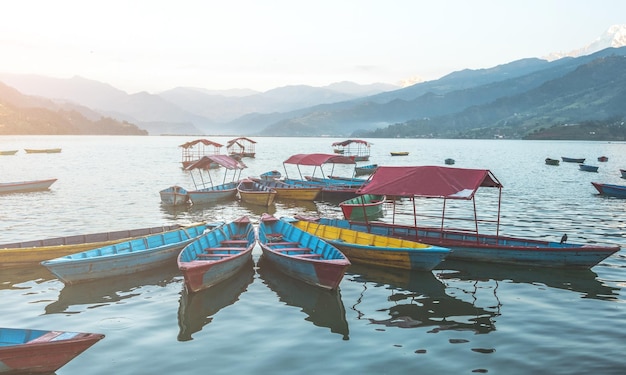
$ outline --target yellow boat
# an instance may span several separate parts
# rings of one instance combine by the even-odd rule
[[[363,232],[327,225],[322,225],[313,221],[301,220],[289,218],[282,218],[302,230],[325,240],[341,250],[351,262],[371,265],[414,270],[431,270],[445,259],[450,252],[449,249],[408,240]]]
[[[51,238],[47,239],[5,244],[0,244],[0,268],[27,267],[25,266],[38,265],[42,261],[64,256],[86,250],[105,246],[129,240],[130,239],[177,229],[181,227],[179,224],[173,225],[107,232]]]
[[[252,180],[273,189],[277,192],[276,199],[301,200],[311,201],[315,200],[322,190],[322,186],[310,186],[310,187],[292,184],[289,184],[279,180],[264,180],[260,178],[249,178]]]
[[[241,200],[247,203],[267,207],[272,205],[277,194],[276,190],[273,189],[249,179],[245,179],[240,181],[239,185],[236,187]]]

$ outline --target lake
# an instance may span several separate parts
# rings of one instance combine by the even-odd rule
[[[0,326],[104,333],[107,337],[60,369],[56,374],[316,374],[320,373],[391,374],[472,374],[623,374],[626,370],[626,330],[626,200],[598,196],[590,181],[626,185],[618,170],[626,167],[626,143],[608,142],[487,140],[372,139],[370,163],[382,165],[443,165],[446,158],[456,159],[455,167],[490,169],[503,185],[501,234],[555,240],[567,233],[571,243],[618,244],[623,249],[588,271],[532,268],[473,263],[445,262],[432,272],[412,272],[351,265],[337,292],[328,292],[294,281],[259,263],[228,281],[206,291],[188,296],[175,264],[128,277],[66,287],[44,268],[0,269]],[[158,191],[175,184],[192,189],[191,175],[181,169],[181,144],[201,137],[185,136],[141,137],[95,136],[0,136],[0,150],[20,149],[15,156],[0,156],[0,182],[58,178],[49,191],[0,195],[0,243],[198,221],[231,220],[246,214],[256,223],[263,212],[285,217],[300,213],[340,217],[337,205],[329,202],[277,202],[269,208],[249,206],[238,201],[171,209],[161,205]],[[296,153],[332,153],[331,143],[344,139],[252,137],[256,142],[256,159],[247,158],[243,178],[275,169],[285,173],[282,162]],[[587,157],[587,163],[600,166],[598,173],[581,172],[576,164],[545,165],[544,158]],[[60,154],[25,154],[24,148],[63,148]],[[475,203],[492,213],[497,209],[488,195]],[[204,137],[223,144],[234,137]],[[409,156],[390,156],[391,151],[409,151]],[[254,248],[254,262],[258,262],[262,249]],[[297,170],[288,166],[288,176],[297,178]],[[608,162],[596,162],[601,155],[609,156]],[[213,171],[219,180],[223,171]]]

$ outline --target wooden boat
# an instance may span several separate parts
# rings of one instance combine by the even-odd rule
[[[49,374],[55,372],[83,352],[105,337],[105,335],[97,333],[89,333],[13,328],[0,328],[0,373],[13,374]]]
[[[351,139],[339,142],[334,142],[332,145],[334,153],[340,154],[349,157],[355,161],[368,161],[370,156],[370,148],[372,144],[366,141],[357,139]]]
[[[326,178],[317,177],[309,176],[305,176],[306,180],[314,184],[324,186],[334,186],[348,188],[358,188],[367,183],[367,179],[336,176],[329,176]]]
[[[316,199],[322,190],[322,186],[305,186],[286,183],[280,180],[270,180],[259,178],[250,178],[250,179],[273,189],[277,192],[276,199],[304,200],[308,201],[312,201]]]
[[[597,190],[601,195],[620,198],[626,198],[626,186],[613,184],[609,184],[594,182],[590,182]]]
[[[237,190],[241,200],[247,203],[267,207],[273,204],[278,191],[266,185],[255,181],[251,179],[242,179],[237,187]]]
[[[598,162],[606,162],[608,161],[608,157],[606,156],[601,156],[597,158]]]
[[[455,160],[451,158],[448,158],[444,160],[444,163],[447,165],[451,165],[455,164]]]
[[[247,216],[243,216],[227,224],[200,236],[183,248],[177,259],[178,268],[182,271],[185,281],[185,286],[189,291],[194,292],[209,288],[233,276],[252,260],[252,253],[256,240],[254,228],[251,222]]]
[[[268,214],[262,214],[258,230],[258,241],[261,247],[264,257],[282,272],[292,277],[313,285],[332,290],[337,289],[350,262],[343,253],[334,246],[319,238],[295,227],[286,221],[280,220]]]
[[[190,203],[190,199],[187,190],[179,186],[175,185],[162,190],[159,192],[162,203],[168,205],[182,205]]]
[[[390,152],[391,156],[408,156],[409,154],[409,152],[403,151],[399,152]]]
[[[348,157],[342,155],[324,154],[315,153],[317,154],[297,154],[293,155],[283,162],[286,176],[282,181],[289,184],[300,186],[310,187],[321,186],[322,189],[318,197],[318,199],[338,202],[355,197],[357,188],[338,184],[332,184],[328,182],[314,181],[319,177],[326,180],[326,176],[323,167],[328,165],[332,166],[330,175],[334,175],[335,168],[352,169],[351,175],[354,175],[354,167],[356,164],[354,160]],[[289,178],[287,165],[296,165],[299,174],[299,178]],[[306,178],[302,173],[302,167],[313,167],[313,171]],[[319,169],[319,176],[316,175]]]
[[[379,234],[411,239],[415,241],[448,248],[453,251],[447,258],[464,260],[548,267],[579,268],[590,268],[620,250],[620,246],[593,244],[569,244],[563,236],[560,242],[511,237],[500,235],[501,184],[489,170],[428,166],[407,166],[385,167],[381,166],[368,184],[358,191],[362,194],[383,194],[396,197],[409,197],[413,203],[413,223],[396,223],[395,213],[391,224],[375,222],[343,222],[320,220],[320,224],[330,225]],[[449,222],[454,220],[467,221],[466,217],[449,217],[446,213],[446,201],[455,200],[459,205],[464,201],[473,201],[474,218],[477,218],[474,196],[480,187],[498,188],[499,192],[496,218],[489,221],[495,233],[491,234],[479,233],[479,222],[486,222],[488,219],[475,220],[475,229],[461,228],[455,229]],[[436,198],[443,199],[443,204],[439,227],[418,226],[418,212],[415,202],[420,198]]]
[[[77,235],[3,244],[0,244],[0,268],[21,267],[37,265],[42,261],[59,257],[82,251],[88,249],[101,247],[129,240],[133,238],[141,237],[173,230],[182,227],[176,223],[175,225],[161,226],[115,231]]]
[[[247,165],[227,155],[214,155],[212,156],[204,156],[199,160],[187,167],[186,170],[192,171],[197,171],[199,177],[197,182],[193,172],[191,175],[196,190],[188,190],[187,193],[193,204],[201,204],[212,203],[223,200],[234,200],[236,196],[241,172]],[[209,169],[211,164],[215,164],[225,168],[228,171],[232,172],[232,179],[227,181],[229,173],[225,172],[221,183],[214,182]],[[205,176],[209,180],[205,181]]]
[[[364,220],[362,219],[373,220],[384,216],[383,204],[386,202],[386,196],[380,195],[366,194],[344,201],[339,204],[345,219],[352,220]]]
[[[369,175],[374,173],[378,167],[378,164],[368,164],[370,165],[356,166],[355,169],[355,175],[358,176],[365,175]]]
[[[260,175],[260,179],[265,180],[274,180],[279,179],[283,176],[282,175],[279,171],[275,170],[271,170],[263,173]]]
[[[25,152],[30,154],[37,153],[59,153],[63,150],[60,148],[49,148],[45,149],[25,149]]]
[[[451,251],[447,248],[433,246],[409,240],[376,234],[367,233],[331,225],[324,225],[313,221],[283,218],[297,228],[323,239],[340,249],[348,258],[351,262],[370,265],[413,270],[432,270],[447,257]]]
[[[565,157],[561,157],[562,161],[565,162],[576,163],[580,164],[584,163],[585,159],[586,158],[577,158]]]
[[[560,163],[561,162],[557,159],[546,158],[545,160],[545,164],[549,165],[553,165],[558,166]]]
[[[255,150],[255,146],[256,142],[250,138],[242,137],[238,137],[227,142],[226,146],[228,154],[232,157],[241,159],[243,157],[254,158],[256,153]]]
[[[18,151],[19,150],[0,150],[0,155],[15,155]]]
[[[58,179],[54,178],[52,179],[38,180],[24,181],[14,182],[0,183],[0,194],[5,193],[27,192],[48,190],[53,183]]]
[[[196,139],[196,140],[185,143],[179,146],[182,150],[182,158],[181,160],[183,169],[187,169],[191,165],[203,158],[205,156],[214,156],[220,154],[220,150],[223,145],[207,139]],[[218,168],[220,165],[213,163],[203,164],[203,168]]]
[[[111,245],[87,250],[41,262],[45,267],[67,285],[93,280],[132,274],[137,272],[154,268],[174,260],[180,251],[188,244],[207,230],[212,230],[224,224],[216,223],[212,224],[202,223],[165,232],[137,238]]]
[[[599,167],[585,164],[579,164],[579,168],[581,171],[592,172],[597,172]]]
[[[625,178],[626,180],[626,169],[620,169],[621,177],[621,178]]]

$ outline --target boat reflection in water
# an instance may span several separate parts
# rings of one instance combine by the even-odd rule
[[[497,268],[492,264],[446,260],[437,266],[435,272],[441,280],[454,279],[479,282],[492,281],[499,282],[522,283],[537,285],[543,285],[552,288],[574,291],[581,294],[581,298],[587,298],[603,300],[618,300],[618,289],[605,285],[597,279],[597,274],[589,269],[545,269],[541,267],[534,269],[522,266],[497,264]]]
[[[178,341],[188,341],[193,339],[192,335],[197,332],[201,331],[204,326],[208,324],[213,320],[213,316],[223,308],[233,304],[238,301],[240,296],[254,280],[254,262],[251,260],[241,271],[224,281],[209,288],[194,293],[187,291],[187,287],[182,289],[178,314],[178,322],[179,328]]]
[[[258,272],[262,280],[270,289],[276,293],[279,299],[287,305],[301,308],[308,317],[304,319],[311,322],[316,326],[329,328],[332,333],[342,334],[343,340],[349,340],[349,330],[346,318],[346,314],[339,290],[328,290],[305,283],[297,279],[288,276],[278,270],[262,255],[258,261]]]
[[[136,297],[142,296],[147,299],[145,288],[156,287],[162,288],[172,283],[180,280],[180,272],[175,263],[128,275],[111,278],[104,281],[98,280],[70,285],[65,285],[59,294],[57,301],[51,303],[45,307],[45,314],[64,313],[77,314],[92,309],[112,305]]]
[[[482,308],[473,303],[467,302],[447,294],[445,285],[435,277],[433,272],[415,271],[374,267],[352,264],[346,274],[346,279],[351,282],[362,283],[364,288],[361,297],[352,308],[363,318],[367,319],[373,324],[378,324],[390,327],[408,328],[427,327],[436,327],[429,332],[438,332],[444,330],[462,330],[473,331],[477,333],[488,333],[495,330],[494,318],[500,315],[499,306],[488,308]],[[368,289],[377,287],[383,287],[391,293],[384,303],[388,305],[369,312],[359,309],[364,299],[368,298]],[[386,319],[375,319],[369,317],[386,311],[390,317]]]
[[[0,290],[7,289],[17,290],[30,288],[26,285],[21,285],[32,282],[39,284],[56,278],[44,267],[39,265],[34,265],[36,266],[9,268],[4,268],[0,270]]]

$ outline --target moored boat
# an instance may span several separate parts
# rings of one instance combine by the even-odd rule
[[[431,270],[444,260],[450,253],[450,249],[394,237],[362,232],[342,227],[322,224],[315,221],[283,218],[297,228],[323,239],[341,250],[351,262],[385,267],[414,270]]]
[[[386,200],[386,196],[382,195],[367,194],[365,195],[360,195],[354,198],[344,201],[339,204],[345,219],[352,220],[361,220],[365,219],[369,220],[373,220],[384,216],[384,208],[383,206]]]
[[[130,239],[173,230],[182,227],[176,223],[175,225],[159,226],[134,229],[75,235],[2,244],[0,244],[0,268],[21,267],[33,265],[37,265],[42,261],[59,257],[82,251],[87,249],[96,248],[121,242],[126,241]]]
[[[626,186],[621,185],[601,183],[595,182],[591,182],[591,183],[601,195],[619,198],[626,198]]]
[[[398,151],[396,152],[390,152],[391,156],[408,156],[409,154],[409,152],[403,151]]]
[[[182,205],[190,203],[190,199],[187,190],[177,185],[174,185],[162,190],[159,192],[162,203],[168,205]]]
[[[29,154],[38,153],[59,153],[63,150],[60,148],[49,148],[45,149],[25,149],[25,152]]]
[[[250,179],[242,179],[237,187],[238,193],[242,201],[251,204],[263,206],[267,207],[272,205],[277,194],[276,190],[266,185]]]
[[[372,144],[364,140],[354,139],[349,139],[344,141],[338,142],[334,142],[332,145],[334,153],[340,154],[348,157],[356,161],[368,161],[370,156],[370,149]]]
[[[54,178],[52,179],[38,180],[24,181],[14,182],[0,183],[0,194],[5,193],[28,192],[48,190],[53,183],[58,179]]]
[[[368,164],[370,165],[356,166],[355,169],[355,174],[356,176],[369,175],[374,173],[378,167],[378,164]]]
[[[553,165],[558,166],[560,163],[561,162],[557,159],[546,158],[545,160],[545,164],[549,165]]]
[[[606,162],[608,161],[608,157],[606,156],[601,156],[596,159],[600,162]]]
[[[182,150],[182,154],[181,161],[183,169],[187,169],[191,165],[197,162],[205,156],[214,156],[220,154],[220,150],[223,145],[207,139],[196,139],[196,140],[185,143],[179,146]],[[203,164],[203,168],[209,169],[210,168],[218,168],[220,165],[213,163]]]
[[[15,155],[18,151],[19,150],[0,150],[0,155]]]
[[[131,274],[150,269],[174,260],[180,251],[189,243],[206,231],[216,229],[224,223],[202,223],[165,232],[142,237],[107,246],[92,249],[41,262],[46,268],[66,284],[70,285],[81,282]]]
[[[415,241],[448,248],[452,251],[448,258],[465,260],[549,267],[578,268],[590,268],[620,250],[620,246],[593,244],[574,244],[567,242],[567,237],[563,236],[560,241],[550,241],[502,236],[500,230],[501,184],[489,170],[429,166],[385,167],[381,166],[368,184],[358,191],[362,194],[384,194],[388,196],[411,198],[413,205],[413,224],[398,223],[394,220],[393,224],[374,222],[343,222],[320,220],[320,224],[338,226],[361,231],[411,239]],[[467,220],[463,218],[453,218],[446,215],[446,201],[456,199],[459,205],[463,200],[474,201],[474,196],[480,187],[498,188],[498,209],[495,219],[489,221],[493,223],[494,234],[479,233],[478,220],[473,229],[463,227],[455,229],[448,222],[455,219]],[[418,198],[443,198],[443,204],[439,227],[418,226],[418,211],[415,203]],[[477,218],[476,207],[474,203],[474,218]]]
[[[280,180],[274,180],[251,178],[252,180],[269,187],[273,189],[277,192],[276,199],[304,200],[308,201],[312,201],[316,199],[322,190],[322,186],[306,186],[294,184],[289,184]]]
[[[213,203],[224,200],[232,200],[236,197],[241,171],[247,166],[240,161],[226,155],[215,155],[211,156],[204,156],[199,160],[189,166],[185,169],[192,172],[191,176],[196,190],[188,190],[187,193],[190,199],[193,204],[200,204]],[[225,172],[222,183],[214,183],[212,175],[208,170],[213,163],[225,168],[228,171],[232,172],[232,179],[227,181],[228,172]],[[199,176],[197,182],[192,171],[197,171]],[[206,177],[209,181],[204,181]]]
[[[592,172],[597,172],[599,167],[585,164],[579,164],[579,168],[581,171]]]
[[[282,175],[279,171],[275,170],[271,170],[263,173],[260,175],[260,179],[265,180],[276,180],[281,178],[283,176]]]
[[[261,247],[264,257],[283,273],[312,285],[332,290],[337,289],[350,262],[345,255],[334,246],[318,237],[301,230],[286,222],[268,214],[263,214],[258,229],[258,241]]]
[[[621,178],[625,178],[626,180],[626,169],[620,169],[621,177]]]
[[[448,158],[444,160],[444,163],[447,165],[451,165],[455,164],[455,160],[451,158]]]
[[[580,164],[584,163],[585,159],[586,158],[577,158],[565,157],[561,157],[561,158],[563,162],[576,163]]]
[[[178,268],[182,271],[184,277],[187,290],[194,292],[209,288],[225,280],[239,272],[247,264],[251,264],[253,250],[256,240],[254,228],[248,216],[244,216],[200,236],[183,248],[177,259]]]
[[[60,331],[14,328],[0,328],[0,373],[15,374],[48,374],[53,373],[65,365],[77,356],[105,337],[104,334]]]
[[[244,158],[242,157],[254,158],[256,154],[255,147],[256,141],[246,137],[240,137],[233,139],[229,140],[226,145],[227,151],[230,156],[234,158],[239,159]]]

